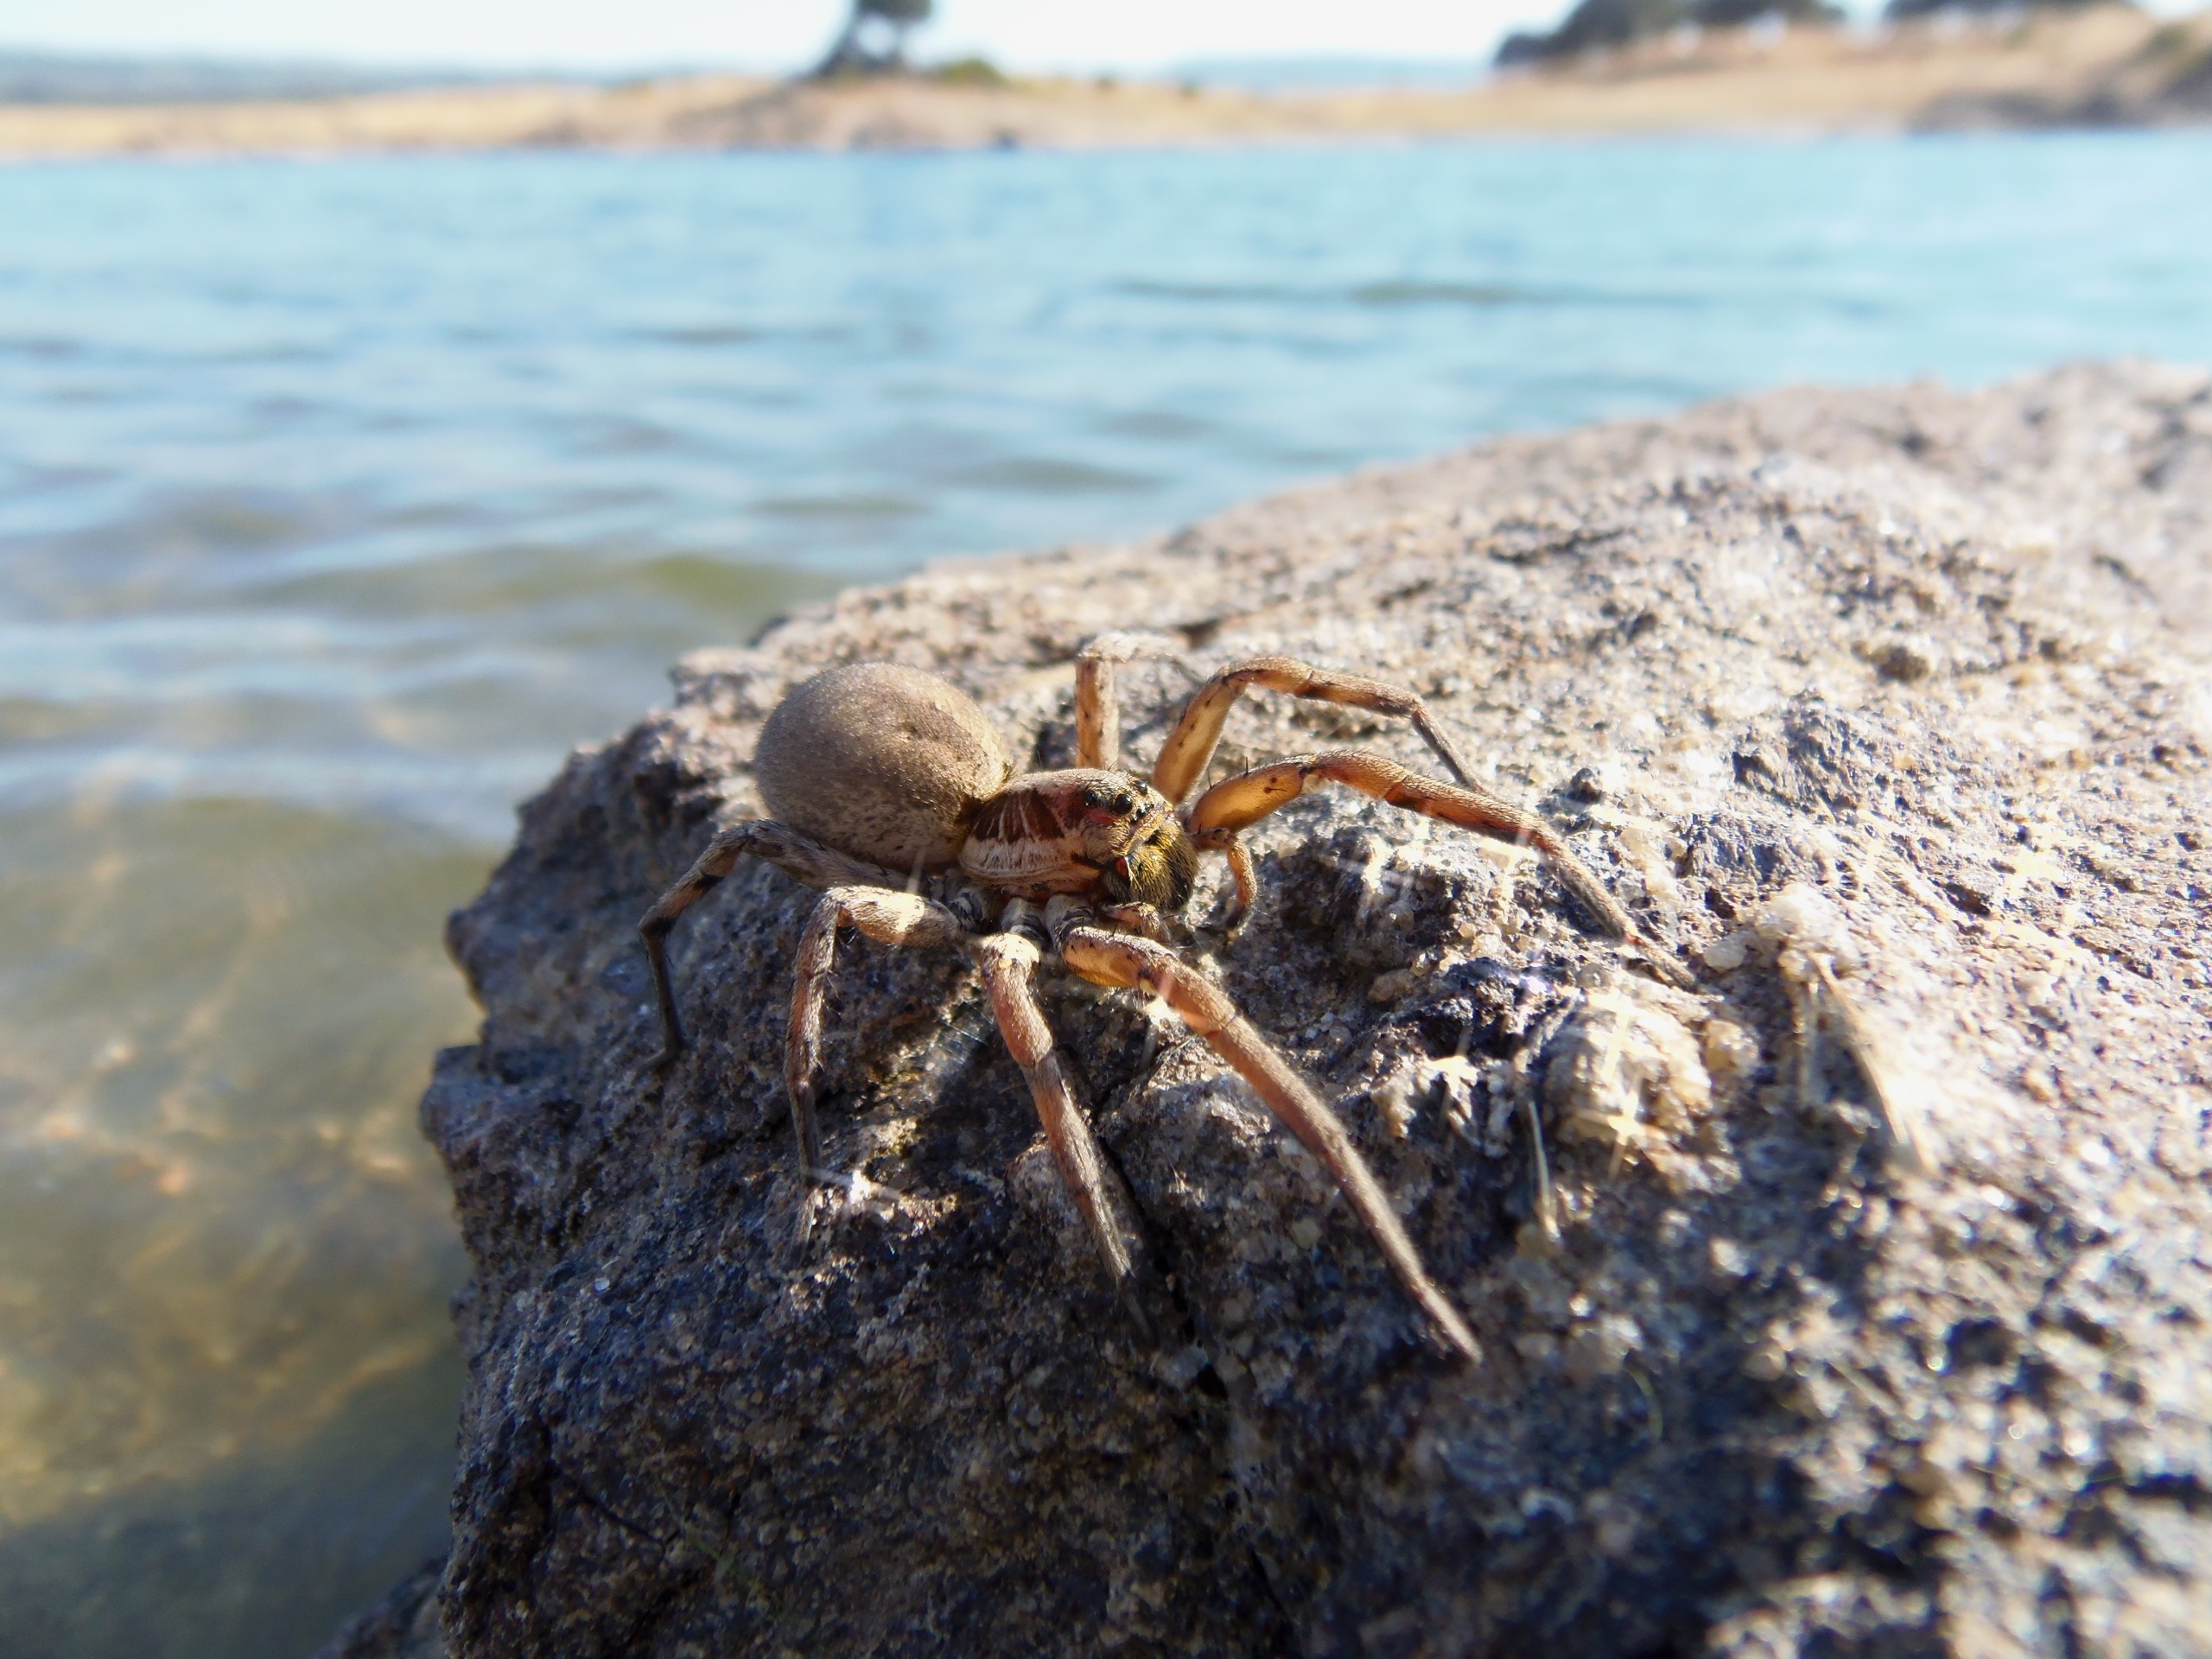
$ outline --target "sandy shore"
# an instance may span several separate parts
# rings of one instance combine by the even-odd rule
[[[1273,96],[1144,81],[1025,80],[998,86],[956,86],[923,79],[842,85],[795,84],[737,76],[698,76],[607,87],[515,85],[283,102],[130,106],[0,106],[0,156],[18,158],[168,154],[283,154],[535,147],[791,149],[1092,147],[1523,133],[1804,132],[2212,120],[2212,13],[2168,25],[2119,7],[1962,26],[1945,21],[1880,32],[1731,30],[1683,36],[1450,92],[1407,91]]]

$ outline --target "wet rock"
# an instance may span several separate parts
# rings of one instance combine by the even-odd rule
[[[315,1659],[443,1659],[445,1650],[439,1630],[437,1597],[445,1562],[433,1560],[393,1587],[377,1605],[365,1611],[316,1654]]]
[[[442,1054],[422,1116],[451,1173],[476,1275],[458,1311],[470,1371],[441,1618],[452,1655],[2169,1653],[2212,1647],[2212,1057],[2207,745],[2212,745],[2212,390],[2202,374],[2139,366],[2074,369],[1993,391],[1792,391],[1385,470],[1236,510],[1160,542],[930,569],[683,664],[676,707],[568,763],[449,941],[487,1012],[480,1043]],[[847,944],[817,1109],[835,1184],[802,1245],[779,1062],[792,953],[811,898],[772,869],[741,868],[675,935],[675,967],[696,1046],[664,1077],[636,920],[717,824],[755,811],[751,745],[780,689],[835,661],[906,661],[959,682],[1030,760],[1065,749],[1077,645],[1135,624],[1178,633],[1199,665],[1281,650],[1417,688],[1500,789],[1554,811],[1580,854],[1697,974],[1691,993],[1661,988],[1576,926],[1541,864],[1358,799],[1306,796],[1254,834],[1262,898],[1211,969],[1334,1100],[1489,1355],[1472,1372],[1442,1355],[1318,1169],[1215,1058],[1128,999],[1058,980],[1047,1003],[1103,1140],[1133,1190],[1173,1301],[1173,1328],[1147,1347],[1109,1298],[966,963]],[[1232,715],[1222,765],[1355,741],[1422,765],[1412,733],[1331,708],[1257,698]],[[1172,664],[1136,664],[1122,698],[1130,753],[1152,754],[1187,685]]]

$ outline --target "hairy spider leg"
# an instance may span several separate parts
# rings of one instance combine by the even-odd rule
[[[1096,637],[1084,646],[1076,660],[1077,766],[1088,768],[1116,769],[1120,766],[1120,719],[1113,664],[1146,657],[1165,658],[1188,667],[1175,643],[1163,636],[1131,632],[1113,632]]]
[[[1479,786],[1416,695],[1372,679],[1315,666],[1282,656],[1263,656],[1235,663],[1218,671],[1187,702],[1157,759],[1150,781],[1171,803],[1179,804],[1203,774],[1214,753],[1229,712],[1247,686],[1255,685],[1300,698],[1350,705],[1377,713],[1407,718],[1456,779],[1471,790]]]
[[[1256,902],[1257,876],[1252,855],[1234,830],[1222,830],[1204,840],[1193,839],[1193,844],[1199,851],[1214,850],[1223,853],[1230,869],[1236,893],[1236,902],[1221,925],[1224,935],[1233,935]]]
[[[1336,751],[1290,757],[1224,779],[1207,791],[1184,815],[1195,846],[1227,854],[1236,874],[1239,915],[1253,899],[1251,862],[1237,839],[1238,833],[1324,782],[1342,785],[1395,806],[1503,840],[1532,846],[1544,857],[1567,891],[1610,938],[1643,945],[1629,915],[1545,821],[1478,787],[1463,787],[1423,777],[1389,760],[1362,751]]]
[[[664,1032],[664,1047],[652,1063],[657,1069],[671,1065],[686,1046],[668,963],[666,939],[679,917],[730,874],[741,858],[749,855],[773,864],[804,885],[822,890],[842,886],[898,888],[900,880],[890,871],[841,853],[772,820],[743,822],[719,831],[685,874],[666,890],[641,919],[639,929],[651,964]]]
[[[1544,820],[1505,801],[1477,781],[1415,694],[1368,678],[1317,667],[1285,656],[1249,658],[1221,669],[1186,704],[1162,748],[1149,781],[1172,803],[1181,804],[1211,762],[1230,709],[1248,685],[1407,718],[1458,781],[1457,785],[1424,778],[1381,757],[1351,750],[1298,757],[1248,772],[1217,784],[1183,814],[1198,849],[1222,852],[1229,861],[1237,902],[1227,925],[1233,928],[1255,899],[1256,879],[1251,858],[1236,833],[1303,792],[1320,775],[1407,809],[1536,849],[1603,932],[1639,949],[1656,973],[1680,988],[1694,982],[1669,952],[1639,936],[1625,911]],[[1111,672],[1103,663],[1124,658],[1110,653],[1097,671],[1102,679]]]
[[[813,1113],[814,1080],[819,1066],[824,1000],[832,977],[837,932],[847,923],[879,943],[906,948],[957,948],[971,937],[958,918],[948,907],[917,894],[880,886],[832,887],[817,902],[800,938],[785,1050],[785,1082],[791,1106],[803,1185],[811,1188],[822,1166]]]
[[[1133,1204],[1115,1169],[1108,1163],[1071,1088],[1034,991],[1033,982],[1043,953],[1025,931],[1004,931],[976,939],[970,944],[1007,1046],[1025,1076],[1061,1179],[1094,1239],[1115,1292],[1147,1342],[1152,1339],[1151,1325],[1137,1289],[1142,1240]]]
[[[1269,1109],[1332,1175],[1402,1286],[1457,1351],[1470,1363],[1480,1363],[1482,1351],[1467,1324],[1427,1273],[1394,1208],[1338,1118],[1284,1058],[1243,1015],[1225,992],[1163,944],[1101,928],[1079,904],[1055,899],[1046,914],[1066,967],[1083,977],[1104,986],[1138,988],[1160,999],[1249,1083]]]

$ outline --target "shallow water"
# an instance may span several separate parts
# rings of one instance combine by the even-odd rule
[[[1804,143],[1574,143],[1105,156],[504,157],[70,165],[0,170],[0,1592],[14,1653],[61,1656],[296,1654],[438,1541],[456,1370],[442,1304],[463,1271],[441,1179],[412,1122],[430,1051],[467,1036],[471,1012],[437,944],[442,912],[467,896],[564,747],[612,733],[662,693],[664,663],[692,645],[745,637],[780,608],[938,554],[1141,533],[1284,483],[1511,429],[1551,427],[1794,379],[1990,378],[2083,354],[2212,359],[2212,139],[2164,135]]]

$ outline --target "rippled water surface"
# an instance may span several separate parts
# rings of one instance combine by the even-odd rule
[[[525,795],[571,744],[613,733],[660,694],[665,661],[690,645],[745,637],[778,610],[940,553],[1135,534],[1295,480],[1466,442],[1802,378],[1985,380],[2083,354],[2212,359],[2212,143],[2202,135],[1812,143],[1564,144],[1102,156],[508,157],[73,165],[0,170],[0,1622],[25,1656],[297,1655],[439,1541],[456,1370],[442,1303],[463,1272],[442,1180],[412,1122],[430,1051],[467,1036],[472,1014],[437,945],[441,915],[480,881]]]

